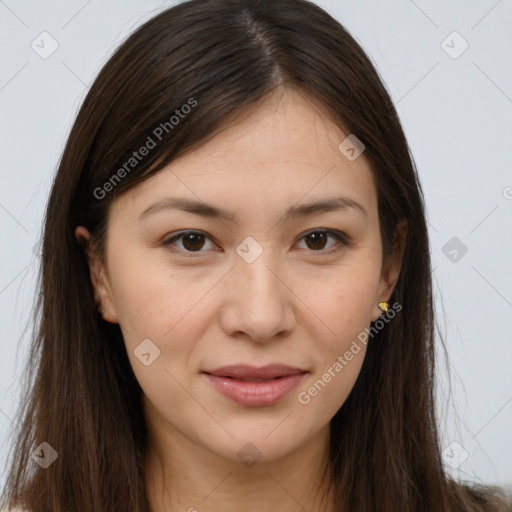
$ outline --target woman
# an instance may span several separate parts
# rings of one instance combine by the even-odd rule
[[[393,103],[365,53],[339,23],[314,4],[301,0],[192,0],[162,12],[132,34],[105,65],[88,94],[73,126],[52,188],[45,221],[39,302],[40,322],[32,353],[33,374],[3,504],[40,512],[264,510],[355,511],[506,511],[506,505],[497,488],[472,488],[453,481],[443,470],[433,404],[434,328],[428,236],[421,188]]]

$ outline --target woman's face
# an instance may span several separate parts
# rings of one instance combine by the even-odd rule
[[[364,153],[355,159],[346,146],[338,147],[348,135],[330,123],[320,110],[297,92],[280,92],[259,108],[237,120],[198,149],[172,162],[161,172],[120,196],[112,205],[108,225],[105,267],[93,266],[93,281],[105,311],[105,320],[119,323],[133,370],[143,391],[147,420],[161,438],[178,439],[232,460],[250,456],[273,461],[327,432],[329,422],[351,392],[365,357],[365,346],[357,337],[382,314],[377,302],[388,300],[398,276],[399,260],[381,270],[381,246],[375,181]],[[266,373],[256,371],[268,365],[287,365]],[[332,208],[305,207],[330,200]],[[77,238],[87,236],[84,228],[77,228]]]

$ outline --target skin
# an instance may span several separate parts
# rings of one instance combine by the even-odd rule
[[[199,148],[181,156],[156,175],[119,196],[110,207],[105,264],[94,253],[87,228],[77,227],[75,235],[89,257],[92,283],[106,321],[120,323],[131,365],[144,393],[143,402],[151,441],[146,463],[148,496],[154,512],[173,511],[325,511],[332,491],[321,474],[328,461],[329,422],[351,392],[364,360],[365,344],[362,349],[306,406],[298,401],[299,392],[308,390],[349,348],[358,335],[382,314],[377,303],[388,300],[400,275],[406,232],[406,223],[401,223],[394,255],[383,265],[377,204],[377,191],[370,165],[363,155],[350,162],[337,147],[349,135],[330,122],[319,104],[297,91],[284,89],[230,124]],[[201,371],[238,363],[260,366],[277,361],[309,371],[301,384],[276,405],[250,408],[236,404],[215,390]],[[234,213],[234,221],[209,218],[176,209],[163,209],[138,220],[139,215],[155,202],[170,196],[203,201]],[[366,217],[353,207],[294,219],[283,218],[287,207],[339,195],[349,196],[364,205]],[[160,356],[146,367],[133,352],[147,337],[160,349]],[[256,260],[248,264],[235,250],[250,235],[264,250]],[[304,235],[322,228],[347,234],[353,245],[345,246],[332,236],[319,241]],[[255,465],[247,467],[236,454],[250,441],[262,455]],[[165,247],[161,242],[184,230],[202,231],[207,237],[187,243],[184,237]]]

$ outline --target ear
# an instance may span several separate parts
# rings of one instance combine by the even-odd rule
[[[117,323],[117,318],[115,306],[111,289],[106,270],[104,266],[97,255],[91,242],[90,232],[84,226],[78,226],[75,230],[75,237],[77,241],[82,248],[86,256],[88,262],[90,273],[90,277],[94,292],[95,299],[99,312],[103,315],[103,319],[111,323]]]
[[[381,316],[383,312],[378,306],[378,302],[388,302],[393,292],[399,277],[402,265],[407,238],[408,228],[407,220],[403,217],[397,224],[394,235],[392,253],[382,267],[381,276],[375,303],[375,313],[372,319],[373,323]]]

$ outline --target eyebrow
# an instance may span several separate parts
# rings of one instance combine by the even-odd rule
[[[221,219],[229,221],[234,221],[235,217],[235,213],[223,209],[200,201],[196,201],[183,198],[176,198],[170,197],[158,201],[144,210],[137,219],[141,220],[152,214],[170,209],[178,209],[204,217]],[[368,213],[362,204],[354,199],[343,196],[328,198],[319,201],[294,205],[288,208],[285,213],[284,219],[295,219],[321,213],[344,210],[354,209],[368,218]]]

